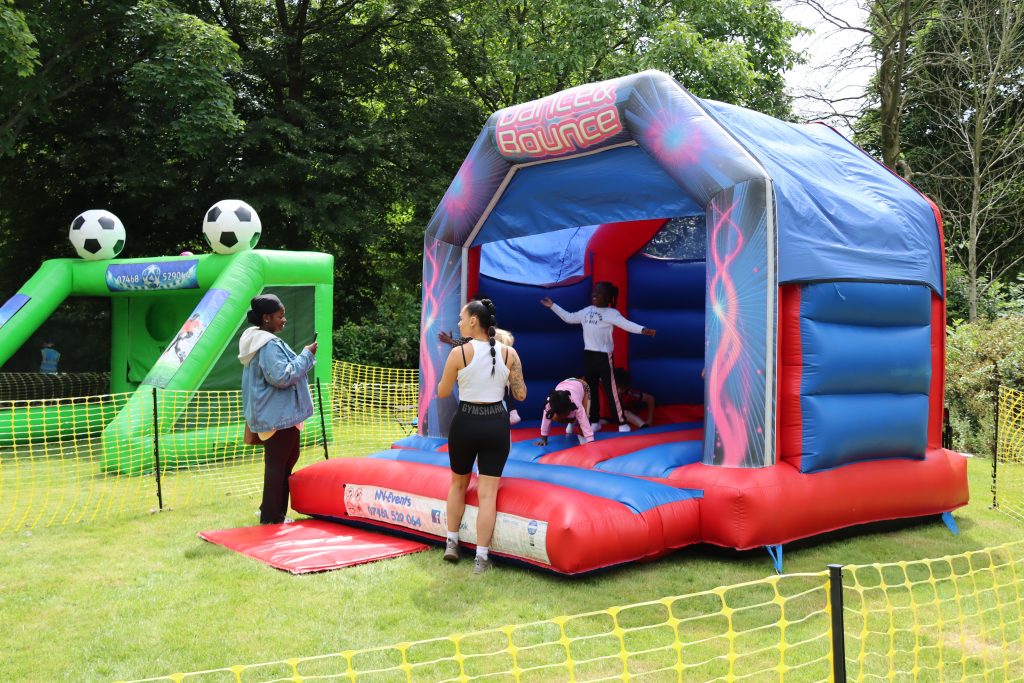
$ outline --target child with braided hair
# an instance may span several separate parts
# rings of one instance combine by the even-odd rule
[[[578,423],[581,433],[579,437],[582,444],[594,441],[594,431],[587,414],[590,406],[590,390],[586,381],[580,378],[569,378],[561,382],[549,393],[542,420],[540,431],[541,436],[535,445],[547,446],[551,422],[569,423],[566,430],[566,434],[572,434],[574,423]]]
[[[548,297],[542,299],[541,304],[549,308],[565,322],[582,325],[584,340],[584,364],[585,378],[592,391],[592,398],[590,406],[590,422],[596,426],[600,418],[600,403],[597,386],[602,385],[607,399],[615,414],[620,432],[629,432],[630,428],[620,402],[613,375],[614,365],[613,356],[614,346],[612,326],[631,332],[655,337],[656,330],[639,325],[626,319],[616,308],[618,290],[611,282],[603,281],[595,284],[592,296],[592,305],[572,313],[565,311]]]
[[[515,399],[521,401],[527,396],[519,357],[515,349],[496,341],[496,311],[492,301],[485,299],[469,301],[460,311],[459,333],[470,341],[451,349],[438,386],[438,397],[449,397],[458,381],[460,402],[449,429],[449,456],[452,475],[446,504],[447,536],[444,560],[450,562],[459,561],[459,531],[465,509],[465,497],[475,460],[478,472],[477,483],[478,503],[475,574],[490,570],[489,547],[496,519],[496,500],[502,472],[510,451],[509,418],[503,399],[507,387]]]

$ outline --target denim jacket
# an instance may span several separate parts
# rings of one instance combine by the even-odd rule
[[[242,397],[245,419],[251,430],[258,433],[293,427],[313,415],[313,404],[306,377],[308,372],[315,364],[315,357],[305,349],[297,356],[288,345],[276,336],[259,346],[258,350],[247,358],[240,357],[243,363],[242,382]]]

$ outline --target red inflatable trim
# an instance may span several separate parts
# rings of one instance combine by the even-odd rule
[[[942,513],[966,505],[969,499],[965,458],[942,448],[927,451],[925,460],[884,460],[857,463],[821,472],[803,474],[787,462],[764,468],[729,469],[696,463],[677,468],[668,478],[682,487],[702,489],[705,495],[701,503],[701,541],[739,549],[784,543],[859,524]]]
[[[802,455],[802,415],[800,399],[800,391],[802,376],[802,344],[800,330],[800,307],[801,285],[780,285],[779,296],[778,385],[777,390],[778,428],[776,437],[777,447],[777,462],[786,461],[800,471]]]

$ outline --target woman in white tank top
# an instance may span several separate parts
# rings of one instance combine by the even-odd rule
[[[521,401],[527,394],[519,357],[514,349],[495,342],[496,310],[490,299],[468,302],[460,312],[459,333],[470,341],[451,350],[438,387],[438,397],[445,398],[452,394],[454,386],[458,381],[460,403],[449,430],[449,454],[452,476],[446,504],[447,524],[446,561],[457,562],[459,558],[459,532],[466,505],[466,494],[475,460],[478,470],[477,486],[478,504],[476,539],[477,550],[474,573],[482,573],[490,568],[489,547],[496,519],[496,501],[501,474],[510,449],[508,414],[502,400],[507,386],[515,399]]]

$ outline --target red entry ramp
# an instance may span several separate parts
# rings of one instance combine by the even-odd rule
[[[222,546],[263,562],[275,568],[297,574],[331,570],[423,551],[429,548],[426,544],[320,520],[306,519],[287,524],[278,524],[199,532],[198,536],[204,540]]]

